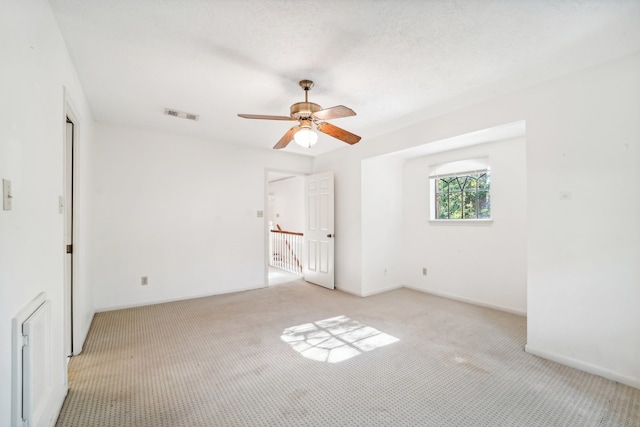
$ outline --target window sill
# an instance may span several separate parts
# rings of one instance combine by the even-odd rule
[[[493,223],[493,219],[488,219],[430,219],[429,223],[433,225],[440,225],[447,226],[451,225],[458,226],[470,225],[471,226],[488,226]]]

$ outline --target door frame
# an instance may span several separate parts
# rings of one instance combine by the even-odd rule
[[[65,87],[64,94],[63,139],[63,194],[60,198],[60,212],[63,216],[63,243],[62,248],[63,252],[64,314],[64,354],[69,357],[79,353],[74,337],[77,331],[77,320],[73,315],[78,313],[76,309],[77,303],[74,298],[76,288],[77,266],[76,248],[77,236],[77,217],[74,212],[77,205],[77,151],[80,122],[79,117],[76,113]],[[68,121],[73,124],[69,151],[67,140],[67,125]],[[66,255],[67,233],[70,233],[72,249],[71,254]],[[70,266],[66,268],[69,261]]]

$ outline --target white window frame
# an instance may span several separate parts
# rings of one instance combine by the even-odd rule
[[[489,191],[490,209],[489,218],[478,218],[438,219],[436,213],[436,184],[439,178],[447,176],[454,176],[470,174],[487,171],[491,175],[491,169],[488,157],[450,162],[429,166],[429,202],[430,222],[439,223],[472,224],[491,223],[493,220],[493,209],[492,190],[490,184]]]

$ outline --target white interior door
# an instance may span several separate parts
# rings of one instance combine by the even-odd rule
[[[330,171],[305,177],[305,204],[304,259],[303,276],[306,281],[334,290],[334,173]]]

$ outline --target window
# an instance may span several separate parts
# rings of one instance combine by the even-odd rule
[[[435,219],[486,219],[490,218],[490,197],[489,193],[490,183],[490,175],[489,171],[483,171],[481,172],[472,172],[465,174],[450,176],[438,177],[436,187],[435,208]]]
[[[490,199],[490,172],[487,159],[476,159],[451,163],[434,167],[430,175],[431,201],[431,220],[485,220],[491,218]]]

